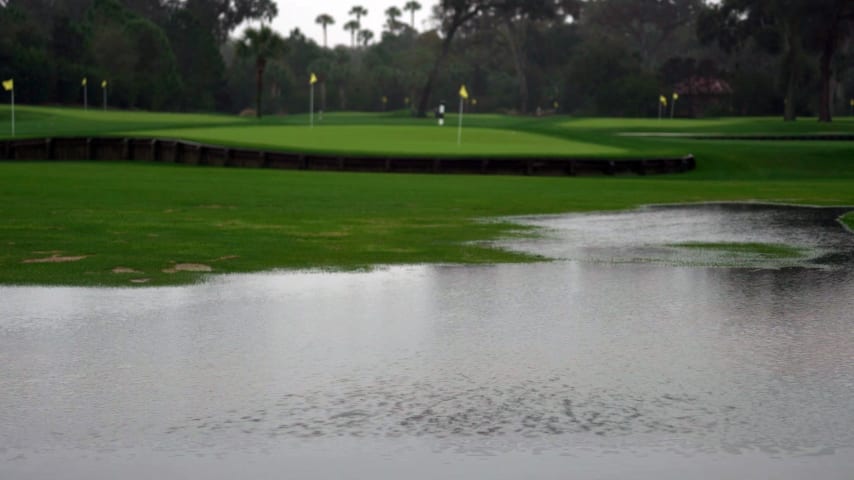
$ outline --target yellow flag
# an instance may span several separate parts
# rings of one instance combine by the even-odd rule
[[[102,89],[103,88],[106,88],[108,84],[109,83],[105,80],[103,80],[101,84]]]
[[[13,79],[8,79],[10,80],[3,81],[2,83],[4,90],[8,91],[12,91],[14,88],[14,83]]]
[[[313,73],[311,73],[310,82],[311,85],[317,84],[318,80],[317,76]]]
[[[660,102],[663,106],[667,106],[668,102],[666,97],[663,95],[661,95],[660,98]]]
[[[86,77],[83,77],[81,84],[83,86],[87,86],[88,81]]]
[[[468,99],[469,98],[469,94],[467,90],[465,85],[463,84],[459,92],[460,97],[464,99]]]
[[[673,100],[676,101],[679,99],[679,94],[676,92],[674,92],[673,95]]]

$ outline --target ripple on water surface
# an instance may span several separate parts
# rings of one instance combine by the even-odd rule
[[[567,261],[523,265],[394,267],[366,273],[292,273],[214,277],[207,283],[188,287],[133,289],[44,288],[0,288],[0,473],[15,478],[66,471],[70,478],[107,478],[110,471],[127,478],[148,478],[156,461],[191,475],[227,479],[234,466],[251,464],[259,476],[287,467],[305,478],[331,478],[352,474],[379,477],[398,460],[407,478],[539,477],[554,478],[577,467],[600,476],[654,478],[671,471],[697,478],[774,473],[778,478],[844,478],[854,450],[854,414],[850,408],[854,371],[854,272],[846,262],[852,252],[850,235],[835,221],[837,210],[718,205],[524,220],[552,228],[545,238],[516,243],[516,247],[558,258],[572,258],[590,242],[618,256],[634,248],[695,241],[791,244],[823,252],[801,261],[810,268],[711,268],[642,263]],[[494,454],[514,462],[466,460]]]

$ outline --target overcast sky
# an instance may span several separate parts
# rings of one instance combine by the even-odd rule
[[[277,0],[279,14],[273,22],[273,28],[286,37],[293,29],[298,27],[305,35],[313,39],[322,45],[323,35],[321,26],[316,24],[315,20],[318,15],[324,13],[331,15],[335,20],[335,24],[328,27],[328,41],[330,47],[339,44],[350,45],[350,34],[343,29],[343,25],[352,18],[348,14],[353,5],[360,5],[368,10],[368,15],[362,19],[362,26],[373,31],[376,39],[379,39],[386,19],[384,12],[391,6],[395,6],[402,10],[407,0],[317,0],[313,1],[299,0]],[[418,0],[422,7],[420,11],[416,12],[415,21],[416,29],[421,31],[425,28],[429,13],[438,0]],[[409,13],[405,11],[401,21],[409,22]]]

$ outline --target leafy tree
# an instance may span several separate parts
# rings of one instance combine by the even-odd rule
[[[708,12],[700,17],[698,27],[700,38],[707,42],[716,39],[721,47],[728,52],[743,47],[746,40],[752,39],[767,51],[775,54],[782,53],[781,76],[785,100],[784,113],[784,121],[796,121],[797,97],[799,85],[806,60],[804,49],[803,24],[811,0],[723,0],[722,4],[713,6]]]
[[[526,48],[527,38],[530,30],[537,27],[536,22],[551,22],[558,23],[565,22],[567,17],[579,18],[580,2],[572,0],[505,0],[492,6],[490,13],[496,23],[495,27],[506,39],[512,58],[518,84],[519,94],[518,104],[520,112],[524,114],[528,112],[529,93],[528,82],[528,59],[531,55]]]
[[[316,18],[315,23],[316,23],[322,26],[324,38],[324,48],[327,48],[327,26],[334,25],[335,21],[331,15],[325,14],[321,14]]]
[[[703,0],[588,0],[583,5],[581,21],[589,34],[621,44],[637,53],[643,66],[649,70],[656,68],[669,56],[684,55],[685,52],[674,51],[674,41],[681,30],[690,30],[699,14],[705,7]]]
[[[644,72],[640,59],[627,53],[624,46],[611,40],[599,41],[588,39],[570,63],[566,96],[567,101],[572,107],[586,114],[592,114],[618,116],[640,116],[648,114],[656,107],[655,101],[660,93],[657,81],[654,77]]]
[[[415,1],[407,1],[404,7],[404,11],[409,11],[411,16],[410,21],[411,19],[410,27],[415,31],[415,13],[420,10],[421,10],[422,6],[419,2]]]
[[[179,99],[182,88],[174,55],[164,32],[152,22],[138,16],[126,23],[124,30],[132,41],[136,56],[131,85],[134,93],[133,105],[156,110],[175,109],[179,103]]]
[[[276,33],[267,26],[262,26],[258,29],[250,28],[246,29],[241,40],[237,45],[237,52],[241,57],[254,59],[255,63],[256,89],[256,116],[261,119],[262,113],[262,100],[264,72],[269,60],[284,53],[285,47],[284,40]]]
[[[363,47],[367,47],[368,45],[374,37],[374,33],[369,29],[366,29],[359,31],[359,35],[358,33],[360,43]]]
[[[225,78],[225,64],[214,37],[199,21],[186,10],[178,10],[171,15],[165,29],[174,53],[181,79],[184,87],[181,104],[183,109],[210,111],[229,107],[229,102],[224,98]]]
[[[361,29],[361,18],[368,15],[368,10],[361,6],[357,5],[351,8],[349,15],[355,16],[356,18],[355,20],[358,25],[358,28]]]
[[[422,89],[417,110],[417,116],[426,116],[427,109],[431,99],[432,91],[442,66],[448,56],[453,39],[462,26],[492,5],[488,0],[441,0],[435,9],[435,15],[440,22],[443,35],[443,39],[439,53],[436,55],[432,69]]]
[[[351,20],[343,25],[344,30],[349,31],[351,36],[351,47],[356,47],[356,34],[360,29],[359,23],[355,20]]]
[[[401,28],[401,24],[397,19],[402,16],[402,11],[398,8],[393,6],[388,8],[385,12],[387,19],[387,27],[388,31],[393,33]]]
[[[806,17],[807,43],[808,47],[819,52],[820,93],[819,108],[819,122],[832,122],[831,103],[832,105],[831,84],[834,76],[833,62],[844,41],[854,33],[854,2],[847,0],[814,0],[809,3]]]
[[[278,13],[277,5],[274,0],[185,0],[182,7],[187,10],[209,29],[216,39],[221,43],[225,41],[230,33],[239,25],[248,20],[272,21]]]

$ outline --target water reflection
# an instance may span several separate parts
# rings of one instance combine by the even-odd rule
[[[126,478],[149,478],[156,462],[193,476],[224,478],[232,465],[251,462],[256,473],[267,476],[285,466],[315,479],[382,471],[382,466],[421,465],[409,478],[462,475],[504,478],[520,468],[542,478],[558,478],[570,464],[604,475],[660,478],[662,469],[710,479],[727,475],[722,465],[741,465],[736,474],[779,472],[778,478],[843,478],[854,451],[854,413],[849,406],[854,378],[854,272],[844,263],[825,268],[739,269],[573,261],[529,265],[398,267],[367,273],[295,273],[217,277],[193,287],[146,289],[0,288],[0,471],[25,477],[64,471],[82,478],[108,478],[113,471]],[[851,253],[849,237],[835,221],[835,211],[809,210],[808,218],[824,215],[826,222],[774,223],[750,237],[771,240],[799,238],[841,258]],[[656,238],[655,222],[662,221],[670,239],[705,235],[704,211],[716,219],[722,206],[640,212],[649,228],[637,238]],[[469,455],[497,455],[520,462],[514,469],[502,461],[477,462]],[[792,217],[792,210],[757,207],[765,218]],[[329,456],[340,459],[339,469],[315,460]],[[679,222],[689,222],[684,237],[677,236]],[[731,225],[725,231],[745,233],[751,229]],[[633,249],[630,237],[612,241]],[[575,229],[572,220],[548,219]],[[810,237],[788,229],[814,229]],[[542,240],[550,250],[557,244],[553,237]],[[216,466],[196,458],[220,458]]]

